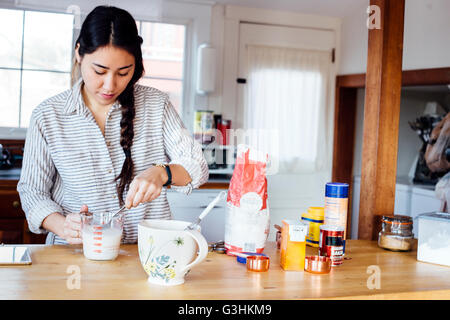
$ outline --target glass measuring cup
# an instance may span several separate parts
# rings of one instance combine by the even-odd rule
[[[123,229],[123,222],[121,214],[111,219],[111,215],[108,211],[103,213],[99,213],[84,215],[82,215],[82,230],[83,252],[86,258],[93,260],[114,260],[118,256]]]

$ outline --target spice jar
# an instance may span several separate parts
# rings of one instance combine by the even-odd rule
[[[412,231],[413,227],[413,222],[412,218],[408,216],[398,215],[392,216],[383,216],[381,222],[382,220],[382,229],[379,234],[378,245],[383,248],[393,251],[410,251],[412,247],[413,240],[414,240]]]

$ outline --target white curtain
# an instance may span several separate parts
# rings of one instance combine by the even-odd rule
[[[260,150],[268,152],[272,162],[272,166],[276,165],[277,173],[311,173],[325,169],[329,162],[327,134],[327,99],[330,65],[330,52],[264,46],[248,45],[247,83],[244,95],[244,128],[247,132],[249,144]]]

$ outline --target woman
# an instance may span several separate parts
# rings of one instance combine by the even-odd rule
[[[135,243],[137,239],[137,224],[144,219],[171,219],[171,214],[164,187],[171,184],[173,189],[187,194],[208,180],[208,168],[200,147],[187,133],[177,113],[169,101],[168,96],[156,89],[136,84],[144,72],[141,49],[142,39],[138,34],[135,21],[127,11],[113,7],[101,6],[96,8],[86,17],[76,42],[73,75],[78,72],[81,76],[74,84],[72,88],[41,103],[33,112],[27,133],[21,177],[17,187],[30,230],[35,233],[49,233],[46,243],[65,244],[81,244],[81,214],[89,212],[114,212],[124,203],[127,209],[124,218],[123,243]]]

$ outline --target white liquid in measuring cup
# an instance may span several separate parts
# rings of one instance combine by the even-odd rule
[[[122,230],[117,228],[107,228],[105,229],[100,226],[94,226],[90,225],[84,227],[82,232],[83,244],[83,251],[86,258],[93,260],[114,260],[118,255],[120,248],[120,243],[122,234]]]

